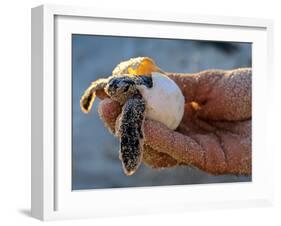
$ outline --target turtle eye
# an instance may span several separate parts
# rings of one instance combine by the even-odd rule
[[[117,89],[118,87],[118,80],[117,79],[113,79],[109,82],[108,86],[110,90]]]
[[[126,85],[124,89],[124,92],[127,92],[129,88],[129,85]]]
[[[126,79],[128,78],[125,79],[120,82],[119,88],[121,88],[124,93],[128,91],[130,87],[135,85],[135,82],[130,79]]]

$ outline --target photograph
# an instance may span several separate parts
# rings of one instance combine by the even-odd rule
[[[252,181],[252,43],[224,41],[161,38],[77,34],[73,33],[71,38],[72,94],[72,190],[99,189],[201,184],[222,183],[239,183]]]

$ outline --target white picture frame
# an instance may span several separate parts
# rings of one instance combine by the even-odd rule
[[[272,169],[272,151],[265,140],[260,138],[266,137],[266,119],[271,115],[262,104],[266,103],[273,83],[273,24],[271,20],[247,18],[174,14],[168,13],[141,12],[105,10],[79,7],[44,5],[32,9],[32,187],[32,194],[31,209],[32,216],[42,220],[49,220],[103,216],[107,216],[180,211],[214,208],[243,207],[271,205],[273,201],[273,179],[268,176]],[[145,34],[154,37],[170,37],[172,31],[173,37],[182,38],[178,27],[189,29],[191,39],[200,39],[232,41],[248,41],[253,43],[253,72],[255,76],[253,80],[253,171],[252,182],[242,183],[198,185],[164,186],[140,188],[102,189],[82,191],[71,191],[71,153],[59,151],[59,147],[71,148],[71,143],[69,139],[70,117],[68,110],[70,106],[70,101],[64,101],[64,108],[57,108],[62,99],[68,99],[71,94],[70,57],[69,35],[73,32],[90,34],[95,27],[95,33],[111,35],[128,35],[128,27],[132,36],[145,36],[144,29],[133,29],[136,24],[142,28],[151,26],[159,28],[154,34]],[[160,28],[160,24],[168,27],[169,29]],[[58,141],[56,133],[61,135]],[[55,76],[58,73],[66,76]]]

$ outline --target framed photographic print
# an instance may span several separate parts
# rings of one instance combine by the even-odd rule
[[[44,220],[166,212],[200,209],[270,205],[273,201],[271,172],[272,168],[272,154],[266,139],[266,119],[271,116],[266,107],[273,79],[272,68],[272,40],[273,24],[271,20],[245,18],[205,16],[144,12],[131,12],[60,6],[44,5],[32,9],[32,203],[32,216]]]

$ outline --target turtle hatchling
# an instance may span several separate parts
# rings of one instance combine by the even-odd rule
[[[147,57],[137,57],[121,63],[115,67],[111,76],[94,81],[84,93],[80,101],[81,108],[84,113],[88,113],[92,106],[97,92],[103,92],[111,99],[117,101],[123,106],[122,111],[116,122],[116,133],[120,139],[120,146],[119,157],[122,162],[124,173],[131,176],[138,168],[142,160],[143,142],[145,138],[143,131],[143,124],[146,118],[154,120],[162,123],[170,129],[175,130],[181,122],[184,112],[184,97],[180,89],[175,82],[165,75],[163,71],[157,67],[153,60]]]

